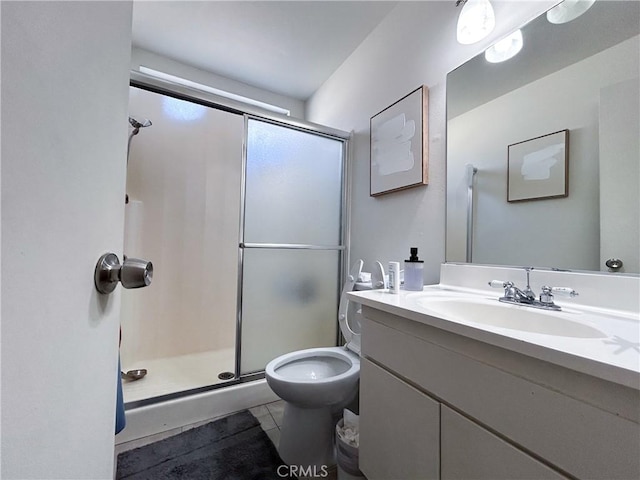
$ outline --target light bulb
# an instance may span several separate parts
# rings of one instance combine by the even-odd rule
[[[467,0],[463,7],[457,22],[457,41],[462,44],[472,44],[481,40],[491,33],[495,26],[495,14],[489,0]]]
[[[505,61],[515,56],[523,48],[523,38],[522,31],[519,29],[507,37],[501,40],[489,48],[485,51],[485,59],[491,63],[497,63]]]
[[[547,13],[547,18],[550,23],[557,24],[567,23],[575,19],[587,11],[595,2],[595,0],[564,0],[563,2],[550,9]]]

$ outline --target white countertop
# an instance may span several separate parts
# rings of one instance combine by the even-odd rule
[[[444,288],[438,285],[424,287],[424,292],[413,292],[401,290],[398,294],[392,294],[387,290],[375,290],[349,293],[350,300],[376,309],[512,351],[636,389],[640,389],[640,320],[637,314],[627,312],[571,305],[569,298],[565,302],[555,301],[562,306],[563,311],[550,313],[530,307],[506,304],[498,301],[499,291],[489,293],[461,288]],[[511,328],[483,323],[479,317],[477,322],[433,308],[429,308],[429,301],[440,298],[451,301],[471,302],[471,309],[478,304],[477,315],[486,315],[486,308],[507,308],[501,313],[529,315],[532,309],[544,316],[543,320],[569,326],[559,335],[542,333],[525,328]],[[576,327],[576,336],[572,335],[571,330]]]

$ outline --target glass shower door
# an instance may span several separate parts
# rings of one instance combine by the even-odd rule
[[[335,345],[337,336],[337,314],[342,256],[343,250],[344,140],[248,118],[243,237],[241,245],[242,261],[242,292],[240,374],[261,371],[270,360],[282,354],[299,349]]]
[[[155,273],[151,287],[137,291],[122,290],[122,339],[121,354],[123,370],[147,369],[149,374],[139,381],[126,381],[124,385],[125,403],[138,402],[222,383],[236,367],[237,295],[239,224],[241,213],[242,166],[245,129],[244,115],[213,108],[141,88],[130,87],[130,115],[153,120],[152,124],[131,138],[127,172],[128,202],[125,207],[125,227],[124,252],[127,256],[152,259]]]

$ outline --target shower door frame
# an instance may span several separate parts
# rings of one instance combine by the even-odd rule
[[[245,382],[264,378],[264,371],[240,375],[242,311],[242,288],[243,272],[244,222],[246,163],[248,125],[249,118],[333,139],[342,142],[342,191],[340,219],[340,245],[326,247],[310,245],[288,245],[286,248],[335,250],[339,251],[339,262],[338,301],[348,271],[350,238],[351,169],[352,145],[352,133],[316,124],[269,111],[230,99],[154,77],[131,69],[130,74],[130,86],[216,109],[244,116],[245,127],[242,151],[242,180],[240,192],[240,211],[238,261],[238,281],[236,318],[235,377],[225,382],[166,394],[124,404],[127,410],[230,386]],[[336,346],[340,343],[343,337],[337,327]],[[275,245],[264,244],[259,248],[276,248]],[[336,303],[336,325],[338,306]]]
[[[333,130],[315,124],[298,121],[291,122],[288,116],[272,115],[267,116],[245,113],[245,119],[242,172],[242,183],[241,192],[239,245],[238,260],[238,284],[236,347],[236,360],[235,371],[236,379],[255,379],[264,377],[264,370],[242,374],[241,370],[242,342],[242,298],[244,255],[245,249],[314,250],[335,251],[339,252],[339,275],[336,310],[336,345],[339,345],[342,339],[340,329],[337,325],[337,312],[345,277],[348,271],[348,245],[350,229],[349,217],[350,197],[349,167],[350,139],[351,135],[342,131],[343,136],[337,136]],[[323,137],[342,142],[341,200],[339,245],[332,245],[261,243],[244,243],[246,183],[247,157],[249,126],[249,120],[255,120]]]

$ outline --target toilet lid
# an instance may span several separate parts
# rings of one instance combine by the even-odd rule
[[[347,293],[352,291],[358,278],[359,277],[363,267],[363,260],[357,260],[351,268],[348,276],[343,288],[339,305],[338,318],[341,331],[346,341],[346,347],[350,350],[360,355],[360,334],[351,329],[349,322],[349,300],[347,297]]]

